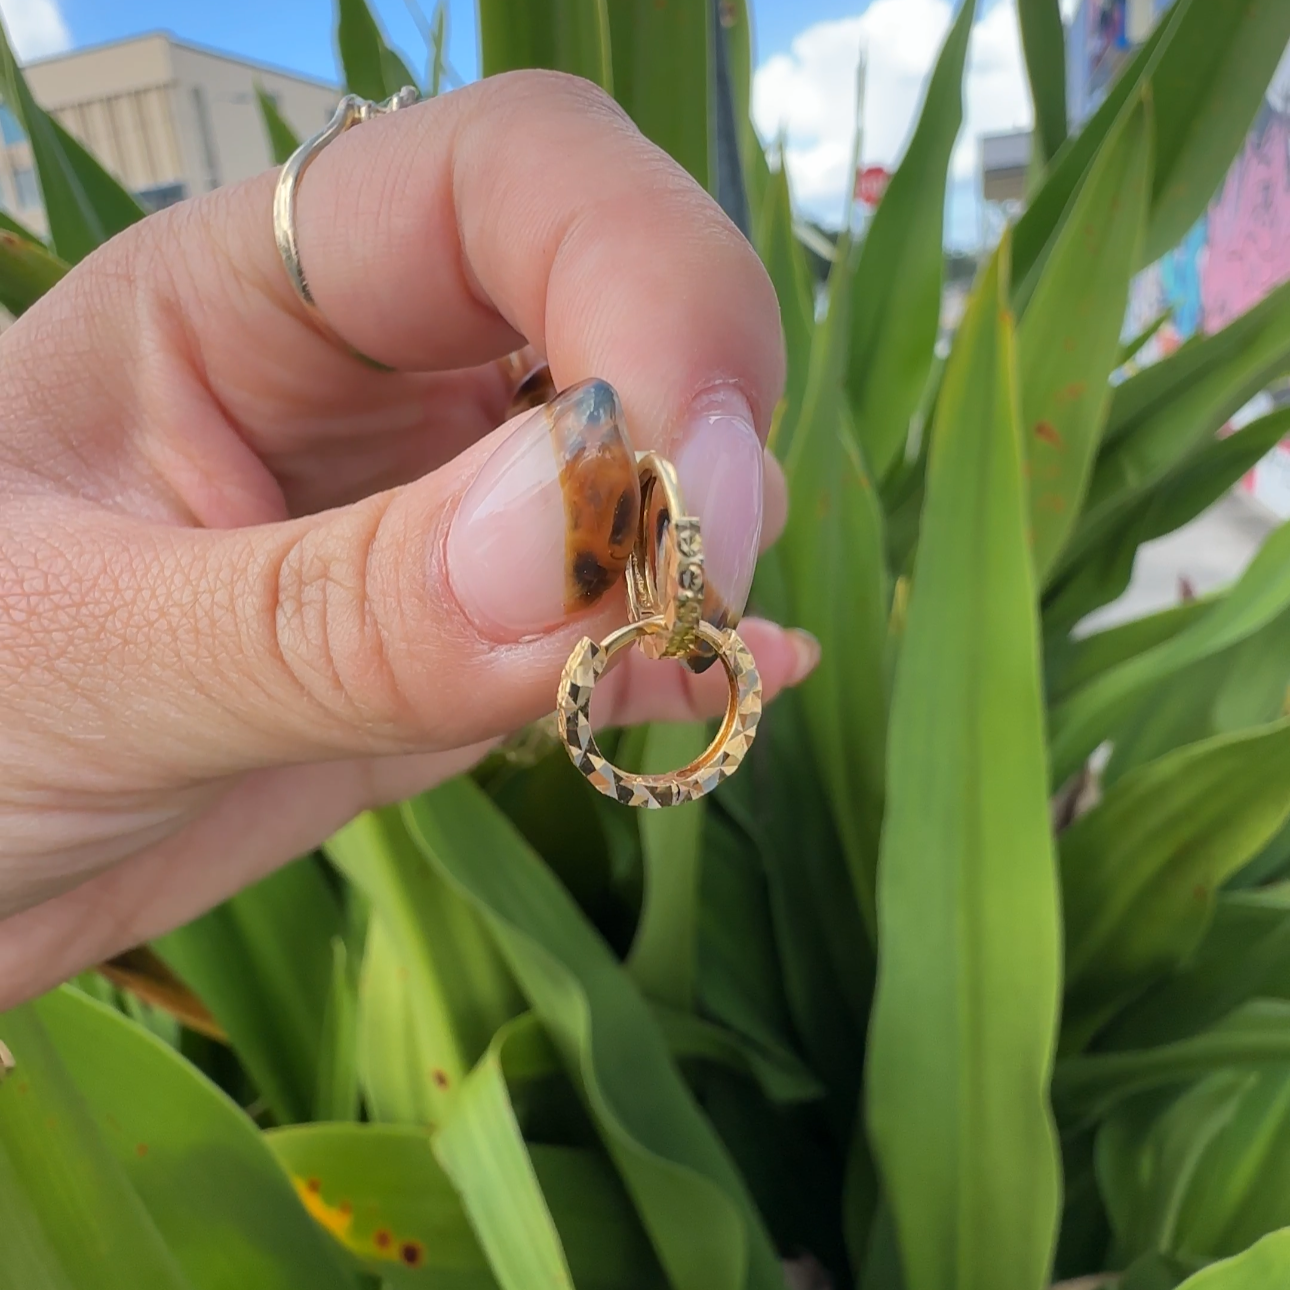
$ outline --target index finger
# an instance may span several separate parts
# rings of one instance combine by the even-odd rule
[[[754,250],[695,181],[638,132],[613,101],[587,82],[553,73],[530,72],[498,77],[353,129],[321,153],[302,183],[298,207],[298,239],[315,299],[333,327],[356,349],[400,370],[472,365],[505,352],[524,339],[548,357],[558,388],[599,376],[617,389],[636,448],[660,447],[676,459],[687,504],[703,521],[710,583],[719,600],[737,616],[747,597],[758,544],[763,486],[760,450],[783,380],[783,350],[775,292]],[[260,270],[287,310],[300,315],[264,221],[246,233],[257,245]]]

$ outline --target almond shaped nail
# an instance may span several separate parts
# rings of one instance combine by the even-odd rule
[[[546,629],[597,602],[623,576],[639,520],[640,496],[634,455],[615,390],[604,381],[591,380],[566,390],[524,422],[494,452],[464,496],[446,542],[448,571],[453,590],[468,616],[485,634],[514,638]]]

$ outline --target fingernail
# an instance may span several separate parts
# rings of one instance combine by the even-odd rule
[[[821,658],[821,644],[813,634],[801,628],[793,628],[788,631],[788,635],[792,641],[795,655],[795,663],[788,684],[797,685],[807,678],[815,669]]]
[[[598,601],[624,574],[639,519],[640,497],[635,460],[616,393],[605,381],[593,380],[568,389],[520,425],[493,453],[462,499],[447,539],[447,574],[457,600],[474,625],[486,636],[512,640],[547,629]]]
[[[748,401],[734,387],[723,387],[702,396],[678,437],[675,462],[686,510],[700,519],[706,587],[704,617],[719,628],[738,621],[746,604],[754,575],[763,515],[763,449],[757,437]]]

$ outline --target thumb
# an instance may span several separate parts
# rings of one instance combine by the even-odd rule
[[[14,693],[27,695],[28,717],[66,730],[66,713],[76,710],[78,743],[113,750],[107,775],[136,786],[193,782],[269,765],[457,747],[506,732],[551,709],[560,666],[580,635],[602,636],[625,619],[620,581],[639,517],[635,459],[612,387],[594,380],[509,423],[439,470],[414,483],[317,516],[277,524],[221,531],[154,526],[97,511],[42,523],[41,554],[30,559],[56,594],[41,597],[22,656],[37,660]],[[792,678],[799,654],[788,644],[769,663],[768,689]]]

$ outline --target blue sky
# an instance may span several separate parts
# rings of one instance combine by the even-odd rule
[[[180,37],[317,76],[332,76],[334,65],[332,37],[333,11],[329,0],[221,0],[215,4],[194,0],[59,0],[62,12],[75,45],[93,44],[159,28],[169,29]],[[787,50],[793,35],[817,21],[855,15],[867,6],[854,0],[762,0],[755,9],[759,55]],[[464,75],[476,71],[475,12],[472,0],[450,0],[450,56]],[[391,38],[414,58],[425,48],[404,0],[377,0],[376,6]],[[433,9],[433,0],[422,0],[425,11]]]

